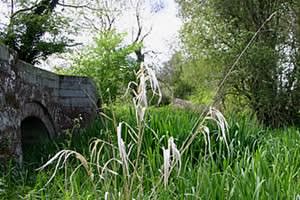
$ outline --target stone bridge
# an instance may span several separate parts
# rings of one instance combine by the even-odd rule
[[[61,76],[35,67],[18,59],[16,54],[3,46],[0,46],[0,161],[8,158],[15,157],[21,162],[24,149],[26,146],[35,145],[38,141],[48,138],[50,139],[62,134],[63,130],[69,129],[74,126],[74,119],[80,119],[83,126],[88,124],[96,115],[97,108],[96,89],[93,83],[90,79],[84,77],[66,76]]]

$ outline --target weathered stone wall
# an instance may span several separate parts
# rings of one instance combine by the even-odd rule
[[[51,138],[62,133],[62,130],[72,128],[74,118],[83,117],[82,125],[88,124],[96,115],[96,89],[93,83],[90,79],[84,77],[64,76],[60,76],[55,74],[35,67],[17,59],[17,55],[13,52],[10,52],[5,46],[0,46],[0,160],[5,158],[14,156],[22,160],[21,122],[28,117],[36,117],[40,119],[46,127]]]

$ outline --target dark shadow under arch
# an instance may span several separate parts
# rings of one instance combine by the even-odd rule
[[[49,124],[51,124],[53,129],[53,133],[50,133],[50,137],[52,138],[57,135],[56,134],[57,131],[55,125],[55,123],[52,118],[49,112],[48,111],[48,110],[43,104],[38,101],[34,100],[33,102],[32,100],[32,103],[37,105],[41,107],[43,111],[43,113],[47,118],[49,120]]]
[[[35,163],[41,161],[46,156],[45,153],[48,152],[48,147],[52,139],[57,135],[56,132],[55,126],[51,117],[47,109],[41,104],[37,102],[27,102],[22,108],[21,124],[20,125],[20,136],[21,140],[20,143],[22,151],[22,157],[24,162],[29,163]]]
[[[33,117],[38,118],[44,125],[48,131],[49,135],[50,138],[54,138],[57,134],[56,132],[56,128],[52,119],[48,111],[41,103],[34,101],[33,102],[29,102],[25,104],[22,110],[22,114],[23,114],[21,118],[23,122],[26,118]]]
[[[24,119],[21,123],[21,130],[22,146],[25,145],[34,145],[45,140],[49,140],[50,138],[49,136],[49,132],[44,124],[39,118],[31,116]]]
[[[28,161],[28,162],[36,160],[38,156],[43,154],[42,150],[40,149],[50,141],[50,137],[49,132],[42,120],[37,117],[33,116],[30,116],[26,118],[21,122],[21,135],[22,147],[23,157],[24,161]]]

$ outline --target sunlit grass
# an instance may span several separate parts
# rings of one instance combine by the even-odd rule
[[[189,132],[198,116],[192,113],[167,107],[160,108],[150,108],[148,124],[156,133],[158,138],[147,129],[144,140],[143,149],[145,159],[140,168],[139,175],[143,177],[143,183],[138,182],[134,184],[133,196],[138,197],[157,199],[281,199],[295,199],[296,195],[300,193],[300,134],[298,129],[294,128],[275,130],[267,130],[257,124],[255,120],[245,116],[228,116],[230,145],[233,150],[231,157],[227,155],[226,148],[212,139],[211,143],[212,159],[205,152],[205,142],[203,137],[198,137],[183,157],[179,176],[170,176],[167,187],[155,184],[161,179],[161,173],[158,169],[163,170],[163,151],[161,147],[168,148],[168,138],[172,137],[176,138],[176,145],[181,146],[183,139]],[[81,168],[70,178],[71,174],[80,163],[74,159],[68,161],[67,168],[57,171],[56,175],[46,188],[44,187],[55,170],[52,166],[43,171],[37,171],[27,166],[21,169],[11,166],[5,172],[1,170],[0,183],[0,199],[104,199],[105,195],[110,199],[124,199],[119,193],[124,181],[120,176],[110,176],[109,172],[101,174],[105,179],[92,182],[85,169]],[[81,153],[86,157],[90,156],[90,141],[95,137],[105,140],[112,139],[114,130],[103,126],[103,121],[99,119],[89,129],[70,139],[69,148]],[[120,121],[126,119],[128,123],[134,125],[135,114],[130,107],[119,107],[116,112],[116,118]],[[59,140],[56,145],[49,145],[48,152],[44,152],[46,158],[52,156],[67,143]],[[104,147],[100,159],[104,161],[113,154],[112,149]],[[121,168],[112,164],[106,167],[120,173]],[[94,176],[100,176],[99,172],[94,168]],[[105,122],[108,127],[114,127],[109,122]],[[124,141],[127,142],[127,136],[123,135]],[[65,170],[69,176],[65,177]],[[155,193],[152,191],[155,186]]]

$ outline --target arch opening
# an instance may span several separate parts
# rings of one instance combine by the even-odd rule
[[[21,122],[21,135],[22,147],[23,157],[24,161],[32,161],[36,160],[36,158],[41,156],[43,152],[42,148],[43,148],[46,143],[50,140],[50,137],[49,132],[46,126],[40,118],[32,116],[30,116],[26,118]]]

